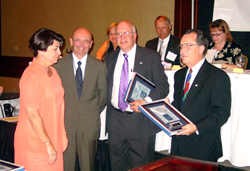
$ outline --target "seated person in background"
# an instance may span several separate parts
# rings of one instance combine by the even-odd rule
[[[103,60],[106,53],[109,53],[119,48],[119,46],[117,44],[115,33],[115,29],[117,24],[115,23],[111,23],[107,29],[107,34],[109,38],[109,40],[106,40],[97,52],[96,54],[96,58],[100,60]]]
[[[4,88],[1,86],[0,87],[0,96],[3,92]]]
[[[219,19],[214,21],[209,25],[210,34],[212,38],[213,42],[209,45],[208,49],[214,49],[218,50],[213,61],[213,63],[223,63],[223,68],[231,69],[233,68],[237,68],[236,61],[236,57],[243,55],[242,54],[242,48],[240,44],[234,41],[231,34],[228,24],[223,20]]]
[[[148,41],[145,46],[147,48],[149,48],[158,52],[160,52],[159,53],[161,57],[161,61],[164,61],[173,65],[180,65],[180,53],[177,47],[179,45],[180,41],[180,39],[176,37],[175,37],[171,34],[170,34],[172,27],[172,26],[168,17],[166,16],[160,16],[156,18],[155,23],[155,29],[157,33],[158,37]]]

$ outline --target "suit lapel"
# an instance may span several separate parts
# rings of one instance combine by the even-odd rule
[[[184,104],[183,105],[183,110],[189,106],[194,100],[201,90],[203,86],[208,78],[209,74],[209,71],[207,71],[207,67],[208,63],[205,61],[199,71],[197,75],[196,76],[195,80],[194,80],[192,85],[190,89]]]
[[[145,63],[144,58],[139,46],[137,45],[136,49],[135,58],[134,68],[134,72],[140,73],[140,74],[144,75],[143,70],[144,67],[143,66]]]
[[[154,48],[157,52],[158,42],[159,38],[158,37],[154,39],[153,46],[153,50]]]
[[[170,33],[170,37],[167,48],[166,49],[164,60],[165,60],[168,53],[166,52],[171,51],[171,47],[173,46],[174,42],[174,40],[171,34]]]
[[[108,94],[109,101],[111,100],[112,89],[113,87],[113,82],[114,72],[116,64],[120,50],[119,50],[112,52],[112,56],[109,56],[113,58],[111,60],[110,58],[108,65],[107,70],[108,68],[108,74],[106,74],[110,76],[108,77],[107,78],[107,84],[109,85],[108,88],[108,92],[110,92],[111,94]]]
[[[72,91],[76,99],[77,98],[78,100],[78,97],[76,82],[74,74],[73,61],[72,53],[68,59],[68,61],[66,61],[66,67],[64,71],[65,72],[66,72],[65,74],[68,78],[68,80],[70,84],[69,84]]]
[[[93,72],[93,68],[92,67],[93,61],[89,55],[88,55],[86,63],[86,65],[84,73],[83,85],[81,95],[80,101],[82,101],[84,99],[86,92],[86,91],[88,88],[88,87],[92,81],[94,79],[90,79],[93,77],[91,77],[92,75],[91,73]]]

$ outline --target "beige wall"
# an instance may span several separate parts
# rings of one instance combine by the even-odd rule
[[[174,22],[174,0],[95,0],[70,0],[72,1],[64,0],[44,0],[40,1],[36,0],[1,0],[2,40],[2,56],[17,56],[32,57],[32,54],[28,48],[27,43],[31,35],[37,30],[44,27],[51,29],[63,35],[66,41],[65,48],[70,48],[69,39],[74,29],[78,27],[86,27],[91,31],[94,37],[94,46],[91,55],[95,56],[96,52],[105,40],[107,40],[106,29],[111,22],[118,22],[122,20],[129,20],[136,26],[138,34],[138,44],[144,46],[147,40],[154,38],[156,35],[154,28],[154,21],[157,16],[162,15],[167,15],[173,24]],[[0,84],[1,84],[5,77],[0,77]],[[65,49],[61,52],[65,54]]]

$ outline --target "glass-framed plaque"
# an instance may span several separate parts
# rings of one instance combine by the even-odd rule
[[[155,86],[154,84],[141,75],[135,72],[135,73],[132,79],[131,79],[125,95],[124,100],[125,101],[129,103],[134,101],[137,100],[141,100],[148,96],[150,93],[150,92],[154,90]]]
[[[22,166],[16,165],[16,164],[1,160],[0,161],[0,171],[24,171],[24,167]]]
[[[173,106],[169,103],[164,100],[166,99],[162,99],[160,100],[154,101],[149,103],[143,104],[139,106],[139,110],[145,115],[159,127],[167,134],[170,136],[174,135],[181,131],[183,126],[187,124],[192,124],[192,122],[187,118]]]

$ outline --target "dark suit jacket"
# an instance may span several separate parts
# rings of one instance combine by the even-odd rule
[[[164,72],[164,69],[159,58],[156,56],[159,54],[149,49],[138,46],[137,45],[136,50],[134,67],[134,71],[140,74],[155,84],[156,88],[151,92],[149,96],[154,100],[161,99],[166,97],[169,91],[169,86],[168,82],[167,77]],[[109,123],[112,118],[112,112],[110,112],[112,107],[111,100],[113,83],[113,79],[114,71],[120,49],[115,51],[110,53],[106,55],[107,73],[108,98],[107,105],[107,118],[106,122],[108,131],[111,124],[117,124],[115,123]],[[140,129],[140,133],[145,136],[148,136],[154,134],[160,130],[156,125],[143,114],[134,112],[133,114],[136,118],[136,123],[129,123],[130,125]]]
[[[180,43],[180,39],[170,34],[170,37],[168,45],[166,51],[164,59],[165,62],[172,63],[174,65],[180,65],[180,52],[177,47]],[[147,48],[149,48],[153,50],[157,51],[158,42],[159,38],[158,37],[148,41],[145,46]],[[175,61],[167,60],[166,57],[169,51],[174,52],[172,53],[177,54],[177,57],[176,57]]]
[[[230,115],[231,103],[231,97],[230,80],[227,74],[222,70],[215,67],[210,64],[205,60],[196,77],[192,85],[186,98],[185,102],[181,108],[181,104],[183,91],[183,87],[188,67],[186,67],[176,72],[174,79],[175,80],[174,89],[174,100],[172,104],[194,123],[199,131],[199,136],[195,132],[189,136],[173,136],[172,143],[171,154],[176,155],[204,160],[215,161],[222,156],[222,147],[221,143],[220,130],[221,126],[225,123]]]
[[[105,64],[97,59],[89,55],[87,60],[84,77],[81,97],[79,102],[78,96],[73,68],[73,58],[71,54],[60,59],[54,67],[55,67],[62,81],[63,86],[65,91],[65,125],[67,134],[74,134],[76,129],[77,122],[80,121],[81,123],[81,129],[84,133],[84,137],[87,140],[94,140],[99,138],[100,126],[100,113],[104,108],[106,104],[107,95],[106,76],[106,68]]]

